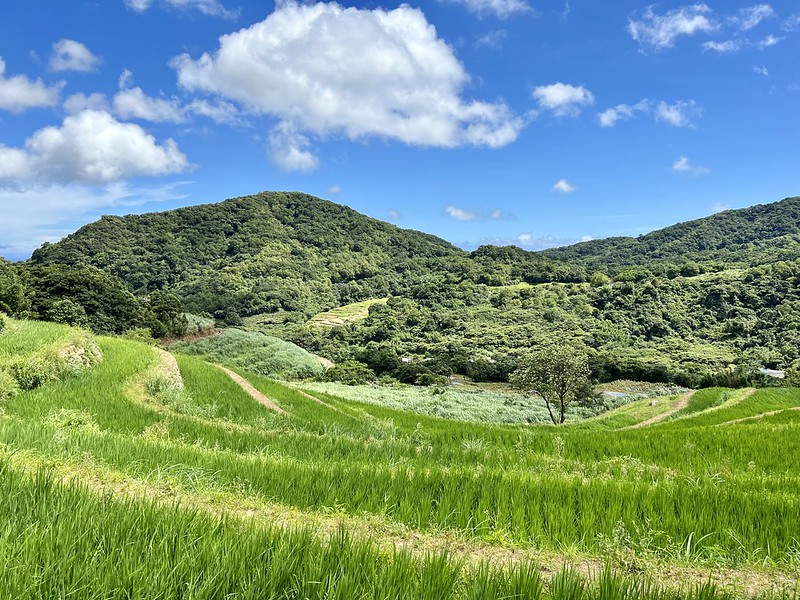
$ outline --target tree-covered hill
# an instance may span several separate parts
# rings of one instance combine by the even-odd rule
[[[407,292],[414,282],[432,273],[447,274],[451,282],[492,276],[495,262],[508,262],[502,257],[495,259],[485,252],[474,262],[468,254],[436,236],[397,227],[365,216],[349,208],[300,193],[271,192],[165,212],[121,217],[106,216],[57,243],[43,246],[31,257],[34,264],[88,265],[100,268],[120,277],[134,293],[142,294],[166,288],[180,296],[189,310],[210,312],[235,323],[238,316],[283,311],[311,314],[353,302]],[[555,261],[525,252],[514,260],[519,272],[515,275],[550,280],[581,280],[585,271],[566,267]]]
[[[729,210],[704,218],[681,223],[635,238],[619,237],[590,241],[570,246],[542,251],[544,256],[554,259],[583,265],[590,270],[602,270],[615,273],[626,267],[647,265],[654,272],[664,271],[673,266],[682,266],[692,262],[703,264],[715,263],[730,266],[754,266],[784,260],[792,260],[800,257],[800,197],[794,197],[770,204],[758,205],[745,209]]]

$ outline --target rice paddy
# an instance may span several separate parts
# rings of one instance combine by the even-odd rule
[[[17,394],[0,404],[0,554],[4,561],[0,596],[26,598],[633,598],[796,597],[800,558],[800,390],[701,390],[690,397],[685,408],[650,426],[629,428],[664,412],[671,399],[641,400],[601,416],[560,427],[456,421],[345,398],[313,388],[306,391],[239,369],[239,374],[289,414],[277,414],[258,403],[221,370],[195,357],[177,355],[183,387],[173,393],[151,383],[160,357],[152,347],[116,338],[98,338],[104,360],[82,372]],[[0,338],[0,357],[59,344],[71,330],[54,325],[15,322]]]

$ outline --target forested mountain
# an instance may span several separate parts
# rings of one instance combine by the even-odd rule
[[[752,266],[797,258],[800,254],[800,197],[793,197],[774,203],[736,210],[727,210],[709,217],[681,223],[635,238],[619,237],[591,241],[560,248],[545,250],[541,254],[550,258],[582,265],[591,270],[602,270],[615,273],[628,266],[646,266],[656,274],[665,273],[672,267],[694,262],[710,267],[727,266]]]
[[[481,380],[504,380],[522,355],[536,347],[552,343],[577,345],[589,354],[595,378],[603,380],[621,377],[695,385],[732,382],[730,378],[762,366],[784,368],[800,362],[800,197],[680,224],[636,238],[612,238],[533,254],[515,247],[484,246],[469,254],[436,237],[370,219],[348,208],[299,193],[264,193],[219,203],[138,216],[105,217],[61,241],[38,249],[28,265],[0,268],[0,280],[20,282],[0,295],[0,307],[27,302],[35,315],[52,319],[76,308],[55,298],[50,280],[71,276],[65,295],[80,303],[89,320],[107,329],[108,297],[125,297],[134,326],[169,322],[178,300],[186,309],[287,339],[338,362],[356,360],[380,373],[413,383],[456,372]],[[367,316],[323,329],[309,320],[319,312],[365,299],[389,299],[372,305]],[[73,292],[81,276],[100,283],[99,272],[112,276],[108,288],[113,294]],[[19,284],[28,290],[22,299]]]
[[[536,280],[582,280],[585,274],[583,268],[574,268],[516,249],[479,252],[477,263],[465,252],[435,236],[398,227],[363,215],[349,208],[300,193],[263,193],[217,203],[188,207],[167,212],[119,217],[108,216],[84,227],[58,243],[43,246],[31,257],[34,264],[88,265],[100,268],[120,277],[134,293],[143,294],[166,288],[180,296],[189,310],[209,312],[235,322],[238,316],[280,311],[313,313],[352,302],[406,292],[414,283],[432,274],[449,274],[448,280],[492,278],[494,263],[508,261],[507,252],[513,252],[516,276]]]

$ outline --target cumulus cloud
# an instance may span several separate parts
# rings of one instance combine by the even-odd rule
[[[800,13],[791,16],[785,20],[782,26],[784,30],[788,31],[792,31],[800,29]]]
[[[776,17],[774,9],[768,4],[760,4],[740,9],[735,17],[730,20],[742,31],[747,31],[756,27],[764,20]]]
[[[468,11],[481,17],[488,15],[494,16],[501,19],[505,19],[517,14],[529,12],[533,12],[533,10],[527,3],[522,0],[446,0],[451,3],[460,4],[466,7]]]
[[[215,16],[233,20],[238,18],[239,11],[226,9],[222,3],[217,0],[160,0],[158,3],[168,8],[185,11],[196,11],[209,16]],[[154,4],[154,0],[124,0],[126,7],[131,11],[142,14],[148,10]]]
[[[66,39],[62,39],[54,44],[49,64],[51,70],[59,72],[69,71],[86,72],[92,72],[96,70],[100,64],[100,59],[96,56],[83,44],[74,40]]]
[[[61,127],[47,127],[39,130],[26,140],[24,148],[11,148],[0,146],[0,163],[14,164],[17,168],[0,170],[0,185],[17,186],[31,181],[53,182],[105,183],[133,177],[165,175],[185,171],[190,165],[173,140],[169,139],[159,146],[154,137],[135,124],[119,122],[106,112],[87,110],[65,119]]]
[[[640,46],[641,50],[661,50],[672,47],[677,39],[682,36],[689,36],[699,33],[707,33],[715,31],[720,25],[710,17],[711,8],[703,3],[698,3],[671,10],[663,14],[656,14],[652,7],[647,7],[639,20],[630,18],[627,29],[630,35]]]
[[[109,111],[109,105],[108,100],[104,94],[94,93],[88,95],[81,93],[77,93],[68,97],[64,103],[64,110],[69,114],[76,114],[88,110]]]
[[[710,174],[710,169],[706,167],[692,165],[687,157],[681,156],[672,164],[672,170],[676,172],[698,176]]]
[[[121,90],[114,96],[113,105],[115,114],[124,119],[139,119],[154,122],[165,122],[180,123],[186,121],[186,116],[178,98],[155,98],[146,95],[140,87]]]
[[[632,119],[639,113],[647,112],[651,110],[651,103],[645,99],[633,105],[620,104],[601,112],[597,115],[599,123],[602,127],[614,127],[620,121],[624,121]]]
[[[558,192],[563,193],[571,193],[576,191],[577,187],[569,182],[565,179],[561,179],[553,185],[551,189]]]
[[[193,59],[187,53],[172,60],[180,85],[187,90],[209,93],[240,104],[250,113],[271,116],[280,122],[271,136],[279,143],[270,143],[271,149],[291,153],[286,162],[309,166],[313,161],[304,144],[284,144],[288,128],[298,135],[323,137],[341,135],[353,140],[379,137],[419,146],[454,147],[464,145],[501,147],[515,140],[524,123],[501,102],[467,101],[460,95],[470,79],[450,46],[438,38],[434,27],[428,23],[423,13],[404,4],[395,10],[346,8],[334,3],[301,4],[284,1],[262,22],[220,38],[218,51]]]
[[[655,117],[657,121],[665,122],[676,127],[694,127],[692,119],[702,114],[702,110],[694,100],[688,101],[680,101],[670,104],[664,101],[659,102],[655,107]]]
[[[41,79],[33,80],[21,75],[5,77],[6,63],[0,56],[0,109],[18,113],[30,108],[55,106],[58,102],[58,96],[63,84],[47,87]]]
[[[551,85],[539,86],[534,89],[532,94],[541,109],[551,111],[558,117],[574,117],[580,114],[582,108],[594,104],[595,100],[594,96],[589,90],[582,86],[575,86],[558,82]]]
[[[294,124],[283,120],[271,130],[269,137],[270,154],[272,161],[286,171],[299,171],[308,172],[316,169],[320,160],[309,150],[310,142],[308,138],[298,131]]]

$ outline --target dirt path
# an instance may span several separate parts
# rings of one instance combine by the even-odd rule
[[[326,408],[339,413],[344,414],[340,409],[327,403],[313,395],[301,389],[297,388],[291,388],[296,392],[304,397],[317,403],[325,407]]]
[[[220,365],[215,365],[223,371],[249,395],[254,399],[267,408],[280,414],[288,416],[289,414],[272,400],[254,387],[245,379],[236,373]]]
[[[790,411],[800,411],[800,407],[791,407],[780,409],[745,417],[719,423],[715,426],[725,426],[749,421],[762,419],[763,418]]]
[[[623,429],[636,429],[654,425],[667,419],[671,416],[687,407],[689,400],[696,391],[689,391],[678,397],[673,403],[669,410],[644,421],[625,428]]]

